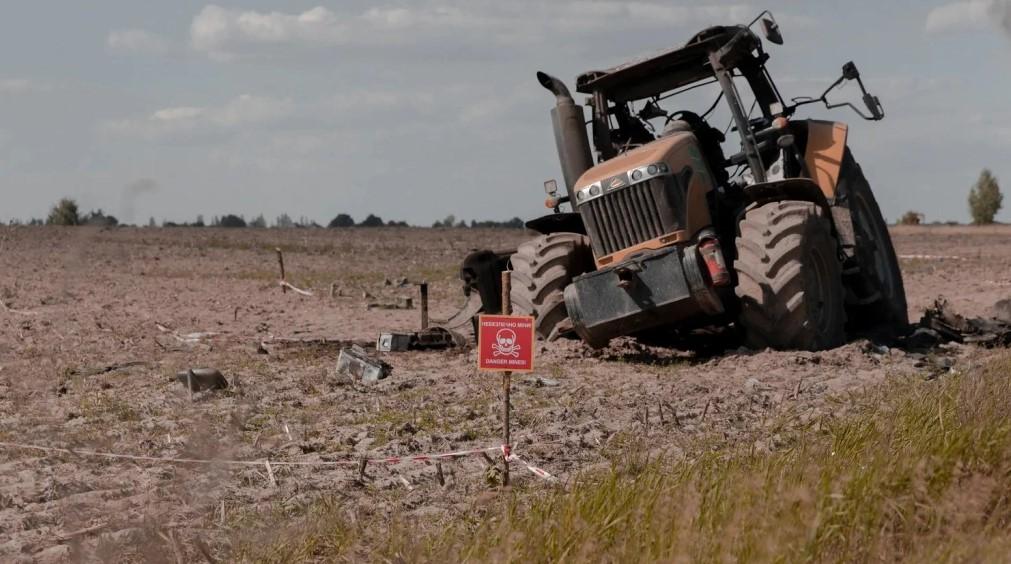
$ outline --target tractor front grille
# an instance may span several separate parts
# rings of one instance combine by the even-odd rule
[[[683,197],[675,177],[667,176],[652,179],[606,193],[581,205],[579,209],[592,244],[595,255],[599,258],[659,237],[679,228]]]

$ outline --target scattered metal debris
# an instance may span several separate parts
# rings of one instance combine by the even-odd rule
[[[400,333],[381,333],[376,344],[376,350],[379,352],[401,352],[409,350],[411,339],[416,334]]]
[[[207,390],[215,390],[226,389],[229,385],[227,380],[218,370],[211,368],[196,368],[183,371],[177,373],[175,379],[189,388],[191,392],[199,392]]]
[[[376,350],[380,352],[401,352],[411,350],[436,350],[466,345],[466,338],[442,327],[434,327],[426,330],[410,333],[403,333],[385,332],[380,334],[376,344]]]
[[[926,310],[916,328],[905,340],[905,346],[912,348],[931,348],[944,343],[953,342],[979,345],[986,347],[1006,347],[1011,345],[1011,323],[1000,318],[985,319],[979,318],[967,318],[955,312],[945,298],[938,298],[932,307]],[[994,305],[999,317],[1003,308],[1009,306],[1003,301]]]
[[[438,350],[460,346],[465,346],[469,343],[467,338],[449,328],[439,326],[430,328],[429,310],[428,282],[417,282],[420,300],[420,330],[416,332],[382,332],[376,342],[376,350],[380,352],[401,352],[411,350]],[[409,308],[413,306],[413,300],[409,298],[400,298]],[[406,284],[406,278],[397,282]]]
[[[421,350],[444,349],[464,345],[466,342],[465,338],[460,335],[441,327],[433,327],[426,330],[420,331],[412,335],[413,338],[410,344],[410,349]]]
[[[342,349],[338,359],[336,369],[339,374],[345,374],[365,382],[374,382],[388,377],[392,369],[390,365],[369,355],[364,348],[356,345]]]

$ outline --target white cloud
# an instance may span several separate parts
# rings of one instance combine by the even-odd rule
[[[10,79],[0,79],[0,95],[15,95],[38,92],[49,90],[48,86],[31,79],[23,78],[12,78]]]
[[[110,51],[119,53],[160,55],[169,52],[172,47],[168,40],[155,33],[141,29],[127,29],[125,30],[116,30],[109,33],[106,39],[106,46]]]
[[[244,46],[259,44],[337,44],[345,37],[346,29],[334,13],[323,7],[317,7],[298,14],[290,14],[279,12],[262,12],[227,9],[214,5],[208,5],[195,16],[190,27],[190,38],[192,47],[217,59],[228,60]]]
[[[165,122],[170,122],[190,120],[198,118],[206,111],[204,108],[192,107],[174,107],[157,110],[150,117],[150,121]]]
[[[294,110],[294,103],[289,99],[278,99],[254,96],[246,94],[238,97],[218,108],[214,108],[203,114],[211,123],[225,127],[232,127],[250,124],[271,122],[279,120],[292,114]]]
[[[964,0],[957,2],[946,4],[933,9],[927,15],[925,26],[926,32],[972,31],[988,29],[992,26],[1000,27],[1006,32],[1011,33],[1011,0]]]
[[[243,94],[219,106],[206,107],[186,106],[170,107],[156,110],[146,118],[117,120],[105,123],[102,127],[103,132],[117,136],[139,137],[153,139],[179,134],[213,132],[272,123],[284,119],[294,113],[294,103],[289,99],[280,99]]]
[[[226,61],[257,54],[270,47],[318,48],[340,46],[410,46],[433,42],[443,44],[460,41],[470,45],[507,44],[540,44],[559,34],[573,35],[703,26],[749,21],[757,10],[747,3],[716,6],[672,5],[660,1],[572,0],[561,2],[472,0],[467,2],[448,0],[422,0],[415,4],[371,7],[363,12],[338,13],[320,6],[300,13],[244,11],[209,4],[195,16],[190,27],[190,43],[193,48],[217,60]],[[780,18],[784,23],[794,27],[810,25],[811,19],[787,15]]]

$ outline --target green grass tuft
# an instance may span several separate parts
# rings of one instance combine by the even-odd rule
[[[783,433],[777,449],[765,453],[749,444],[708,437],[688,447],[684,456],[645,457],[631,452],[614,462],[611,471],[575,477],[565,488],[513,492],[498,508],[452,518],[447,527],[427,532],[395,527],[351,526],[339,518],[324,528],[341,542],[326,542],[327,550],[309,552],[327,559],[367,555],[365,559],[428,561],[764,561],[998,561],[1006,558],[1011,541],[1011,355],[1003,355],[970,374],[956,374],[932,381],[903,377],[856,398],[854,409],[838,419],[827,413],[807,427]],[[319,531],[296,542],[319,548]],[[287,553],[304,557],[305,550]]]

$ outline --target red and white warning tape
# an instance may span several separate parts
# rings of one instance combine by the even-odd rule
[[[529,471],[536,476],[549,481],[557,481],[557,478],[546,471],[538,467],[532,465],[520,458],[513,452],[511,450],[509,445],[502,445],[501,448],[503,455],[507,461],[515,461],[521,464]]]
[[[313,292],[296,287],[284,280],[280,280],[279,283],[280,286],[288,288],[299,294],[306,296],[314,296]]]
[[[329,461],[286,461],[206,459],[167,457],[113,453],[90,450],[61,448],[22,443],[0,442],[0,447],[36,450],[51,453],[61,453],[71,455],[153,462],[191,464],[217,464],[251,466],[267,466],[268,474],[272,474],[270,467],[289,466],[356,466],[362,463],[363,459],[352,459]],[[510,451],[508,446],[504,445],[500,447],[490,447],[431,454],[364,459],[366,464],[399,464],[403,462],[413,462],[420,463],[438,460],[456,458],[478,454],[498,451],[503,453],[507,460],[514,461],[524,465],[530,472],[539,477],[550,480],[557,480],[552,475],[523,461]]]

